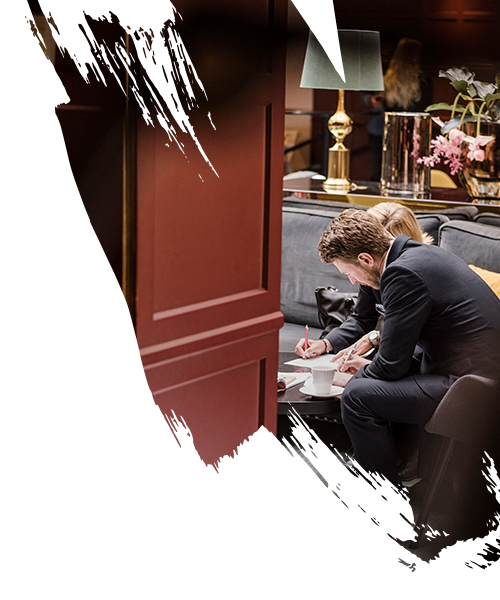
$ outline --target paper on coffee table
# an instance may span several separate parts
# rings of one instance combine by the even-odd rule
[[[286,390],[299,384],[302,384],[312,376],[309,372],[302,373],[278,372],[278,379],[284,379],[286,383]],[[287,381],[287,378],[291,378],[289,377],[294,378],[290,381]]]
[[[338,360],[332,363],[330,355],[324,354],[315,358],[305,359],[300,358],[294,359],[285,363],[289,365],[311,368],[315,366],[329,365],[333,364],[334,366],[338,366]]]

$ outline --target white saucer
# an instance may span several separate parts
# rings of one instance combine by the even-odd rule
[[[327,398],[337,396],[342,394],[344,388],[337,386],[332,386],[331,391],[326,394],[318,394],[315,390],[313,384],[302,386],[299,391],[305,394],[316,397],[321,398]]]

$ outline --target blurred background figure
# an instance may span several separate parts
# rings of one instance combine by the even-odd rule
[[[397,112],[421,112],[432,103],[432,86],[431,81],[425,74],[422,68],[421,61],[422,44],[418,41],[410,38],[404,38],[399,41],[384,78],[384,106],[386,111]]]
[[[384,129],[384,113],[383,94],[380,92],[373,93],[369,92],[361,92],[361,99],[364,104],[370,106],[370,114],[367,128],[370,177],[370,181],[376,181],[380,180],[381,173],[382,151],[382,144]],[[384,74],[386,73],[398,43],[398,36],[390,32],[382,32],[380,35],[380,42],[382,66]]]
[[[381,176],[382,152],[385,112],[421,112],[432,103],[432,82],[424,73],[421,62],[422,45],[419,41],[409,38],[402,38],[396,46],[395,37],[390,34],[382,34],[381,39],[381,48],[383,64],[387,59],[391,46],[395,49],[384,76],[384,92],[373,94],[365,94],[364,103],[371,105],[372,111],[368,125],[368,145],[370,168],[370,181],[379,181]]]

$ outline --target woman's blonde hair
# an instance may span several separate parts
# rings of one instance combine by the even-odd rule
[[[376,217],[388,232],[395,237],[400,234],[404,234],[419,242],[424,243],[429,245],[433,243],[433,238],[429,234],[422,232],[414,214],[410,209],[402,205],[391,202],[384,202],[378,204],[366,211]]]
[[[423,72],[420,66],[420,54],[422,46],[419,41],[408,38],[403,38],[399,42],[394,54],[390,62],[389,67],[384,77],[384,86],[385,90],[384,94],[386,107],[390,109],[392,107],[399,107],[406,111],[413,103],[418,103],[422,96],[421,86],[423,77]]]

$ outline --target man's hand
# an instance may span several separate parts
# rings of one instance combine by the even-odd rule
[[[308,346],[309,347],[305,348],[305,338],[302,338],[297,344],[295,348],[295,353],[299,355],[302,359],[313,358],[320,355],[325,353],[326,351],[325,343],[321,340],[309,340]],[[331,345],[327,342],[329,350],[331,349]]]
[[[353,357],[357,355],[361,356],[370,350],[373,346],[371,342],[368,337],[368,334],[364,334],[355,344],[355,348],[352,355]],[[351,349],[352,345],[340,351],[332,357],[332,361],[345,358]],[[342,365],[342,359],[341,362]]]
[[[340,372],[353,375],[354,374],[365,365],[370,363],[371,361],[362,357],[358,355],[353,354],[348,361],[343,362],[338,368]]]
[[[352,374],[347,373],[343,373],[336,371],[338,372],[335,372],[333,381],[333,385],[343,387],[345,387],[352,376]]]

